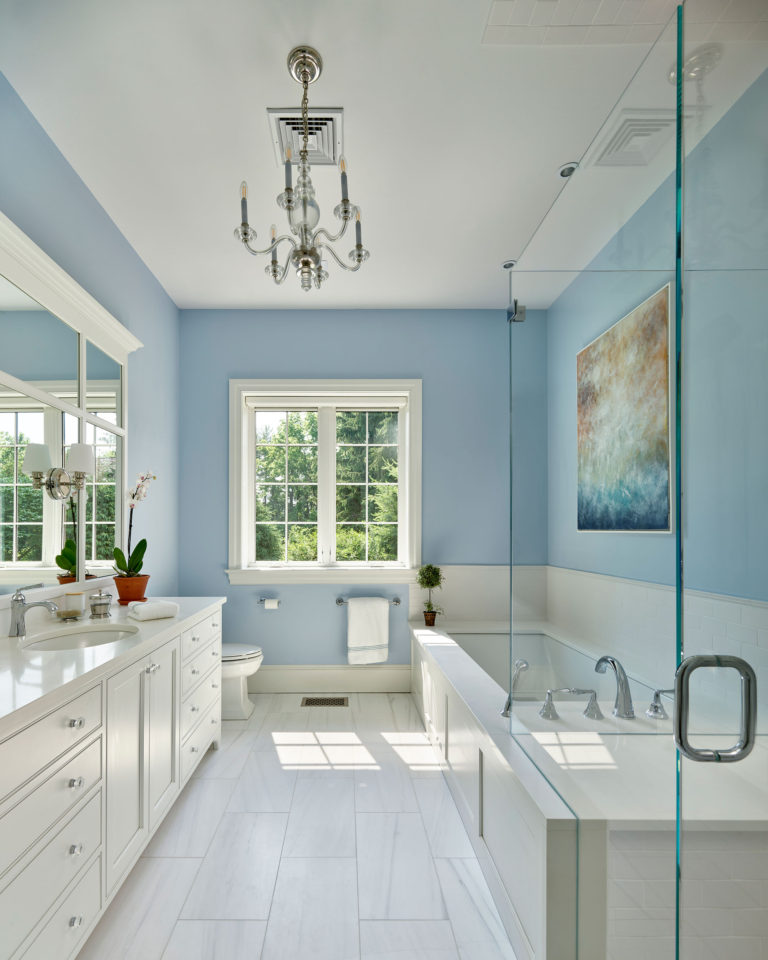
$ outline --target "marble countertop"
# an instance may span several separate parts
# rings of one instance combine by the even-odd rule
[[[161,643],[174,637],[193,623],[214,612],[226,601],[226,597],[174,597],[157,599],[170,599],[179,604],[178,616],[142,622],[128,617],[126,608],[113,605],[110,619],[99,623],[125,623],[139,628],[137,633],[116,641],[82,649],[47,651],[30,649],[27,645],[34,642],[35,636],[47,634],[56,623],[52,618],[42,619],[38,616],[34,628],[28,633],[24,645],[16,639],[4,637],[0,640],[0,739],[46,710],[41,699],[54,694],[59,698],[69,695],[76,696],[84,689],[152,651]],[[86,615],[83,622],[93,624]]]
[[[582,717],[583,703],[557,701],[561,721],[543,723],[538,716],[539,704],[517,704],[514,736],[510,735],[509,721],[499,715],[507,693],[443,630],[411,624],[415,636],[437,663],[546,816],[551,816],[552,802],[547,800],[546,792],[561,799],[579,820],[601,820],[641,829],[674,827],[676,815],[676,786],[677,754],[669,721],[649,725],[641,718],[630,722],[611,718],[612,703],[600,702],[605,721],[589,721]],[[682,762],[682,809],[687,828],[768,829],[768,737],[759,737],[751,755],[737,764]],[[707,736],[706,746],[730,747],[735,737]]]

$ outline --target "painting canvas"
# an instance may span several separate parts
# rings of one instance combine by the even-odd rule
[[[577,354],[578,473],[578,529],[588,531],[670,531],[670,502],[669,285],[666,285]]]

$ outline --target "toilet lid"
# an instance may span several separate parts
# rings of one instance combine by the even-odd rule
[[[262,651],[260,647],[244,644],[226,642],[222,644],[222,661],[228,661],[241,660],[254,658],[262,656]]]

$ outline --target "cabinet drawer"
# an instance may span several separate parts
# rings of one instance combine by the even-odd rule
[[[99,856],[49,920],[39,935],[24,954],[24,960],[52,960],[52,958],[68,958],[73,954],[92,925],[101,908],[101,857]]]
[[[0,819],[0,876],[10,867],[22,853],[84,796],[87,791],[101,779],[101,737],[87,748],[70,759],[30,794],[21,800]]]
[[[208,645],[214,636],[214,629],[212,623],[216,618],[209,616],[196,624],[182,633],[182,660],[186,660]]]
[[[181,750],[181,780],[182,784],[186,781],[214,739],[218,739],[220,728],[220,708],[217,702],[208,711]]]
[[[191,732],[201,717],[214,702],[219,700],[221,692],[220,685],[220,667],[217,666],[193,692],[181,706],[181,734],[182,740]]]
[[[213,666],[221,660],[221,649],[219,638],[200,651],[182,667],[182,696],[186,697],[197,685]]]
[[[101,794],[100,792],[64,826],[38,855],[0,895],[0,959],[7,960],[57,898],[73,879],[85,861],[99,846],[101,838]]]
[[[72,746],[81,741],[100,725],[102,720],[102,691],[99,685],[0,743],[0,800],[12,792]]]

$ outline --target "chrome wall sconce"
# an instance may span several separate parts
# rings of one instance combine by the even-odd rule
[[[94,473],[95,467],[94,448],[91,444],[79,443],[70,445],[67,455],[66,468],[53,467],[49,448],[47,444],[31,443],[26,446],[21,472],[31,477],[34,489],[44,489],[53,500],[62,501],[84,488],[86,476]]]

